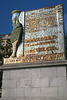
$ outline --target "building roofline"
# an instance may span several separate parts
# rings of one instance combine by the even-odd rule
[[[11,33],[7,33],[9,34],[4,34],[0,35],[0,36],[11,35]]]

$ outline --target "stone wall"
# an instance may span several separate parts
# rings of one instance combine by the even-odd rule
[[[33,64],[29,65],[30,67],[27,68],[17,69],[17,67],[21,68],[20,67],[20,65],[18,65],[15,67],[16,69],[6,70],[3,71],[3,80],[2,84],[3,82],[2,89],[2,99],[5,100],[3,99],[8,100],[15,100],[13,99],[18,100],[66,100],[67,98],[67,91],[66,76],[66,66],[64,65],[59,66],[59,63],[56,67],[56,65],[47,66],[46,68],[46,65],[42,67],[43,66],[36,67],[36,65],[34,69],[33,65],[35,64],[31,65]],[[7,69],[8,69],[8,65],[7,64]],[[27,65],[28,64],[24,65],[27,66]],[[12,68],[14,66],[13,64]],[[5,66],[4,68],[6,68]]]

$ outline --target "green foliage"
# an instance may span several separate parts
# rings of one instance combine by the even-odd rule
[[[7,39],[6,44],[6,46],[4,48],[4,54],[3,52],[4,56],[5,57],[10,57],[10,56],[12,52],[11,51],[12,45],[10,39]]]
[[[2,44],[1,45],[2,41],[2,38],[0,38],[0,54],[1,52],[4,48]]]
[[[4,57],[9,57],[10,56],[12,52],[11,51],[12,45],[10,39],[7,39],[6,44],[4,47],[2,44],[2,38],[0,38],[0,59],[2,59]]]
[[[2,44],[1,45],[2,41],[2,38],[0,38],[0,61],[2,61],[3,56],[3,52],[4,48]]]

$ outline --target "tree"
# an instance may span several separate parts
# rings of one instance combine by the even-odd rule
[[[2,38],[0,36],[0,64],[2,64],[3,56],[3,52],[4,48],[2,44]]]
[[[3,41],[1,37],[0,38],[0,58],[2,59],[4,57],[10,57],[10,56],[12,52],[11,47],[12,49],[12,45],[10,39],[7,39],[6,41],[6,45],[4,47],[2,43],[4,42]]]
[[[6,46],[4,48],[4,57],[10,57],[10,56],[12,52],[11,47],[12,49],[12,45],[10,39],[7,39],[6,44]]]
[[[0,36],[0,52],[1,54],[4,48],[2,44],[2,38]]]

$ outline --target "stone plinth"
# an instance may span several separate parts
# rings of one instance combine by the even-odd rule
[[[14,64],[7,64],[0,67],[3,71],[3,75],[2,88],[2,98],[0,100],[67,100],[67,87],[66,80],[67,76],[66,71],[67,61],[65,60],[61,60],[63,61],[53,61],[37,62],[28,63]]]

